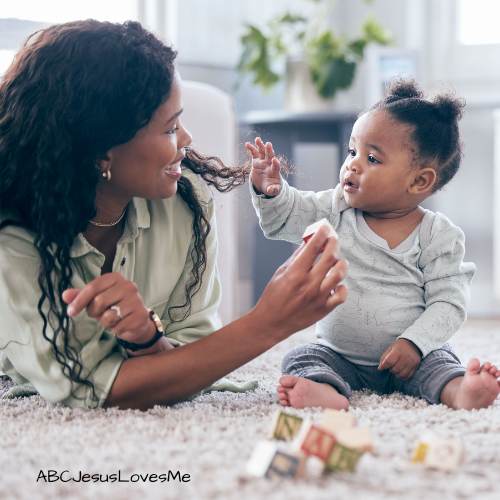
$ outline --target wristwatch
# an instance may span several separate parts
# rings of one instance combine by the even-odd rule
[[[164,336],[164,331],[163,326],[160,319],[156,313],[150,308],[148,308],[149,315],[151,319],[155,324],[156,332],[155,336],[149,341],[145,343],[139,344],[126,341],[115,336],[117,343],[126,349],[135,352],[139,350],[146,349],[154,345],[160,338]]]

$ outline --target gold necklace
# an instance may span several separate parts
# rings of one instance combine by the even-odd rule
[[[127,204],[124,209],[120,217],[115,221],[111,223],[103,223],[95,222],[91,220],[89,221],[92,225],[102,227],[109,227],[117,225],[122,219],[124,216],[127,210],[128,206],[128,204]]]

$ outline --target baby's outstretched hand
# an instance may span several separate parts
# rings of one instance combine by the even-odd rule
[[[251,175],[254,186],[259,192],[269,196],[274,196],[278,194],[281,188],[280,168],[280,164],[273,151],[272,145],[269,141],[264,145],[263,141],[258,136],[255,142],[255,146],[247,142],[246,145],[252,156],[252,166]]]
[[[409,340],[401,338],[392,343],[383,354],[380,359],[379,370],[389,369],[390,372],[396,375],[396,377],[404,381],[407,381],[411,379],[419,367],[421,360],[421,352],[418,347]]]

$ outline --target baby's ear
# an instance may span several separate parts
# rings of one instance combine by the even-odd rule
[[[415,194],[419,195],[427,192],[431,190],[435,183],[437,178],[436,171],[432,168],[429,167],[414,171],[415,173],[413,181],[409,187],[408,192],[411,194]]]

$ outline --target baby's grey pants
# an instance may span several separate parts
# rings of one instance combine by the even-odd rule
[[[464,375],[465,369],[451,347],[447,343],[440,349],[433,351],[423,358],[418,369],[410,381],[402,381],[388,370],[378,371],[378,366],[367,366],[352,363],[329,347],[319,343],[311,343],[297,346],[287,353],[282,362],[282,375],[292,375],[331,385],[341,394],[348,398],[353,390],[369,389],[384,394],[399,391],[406,395],[424,398],[432,404],[440,404],[440,395],[443,388],[453,378]]]

